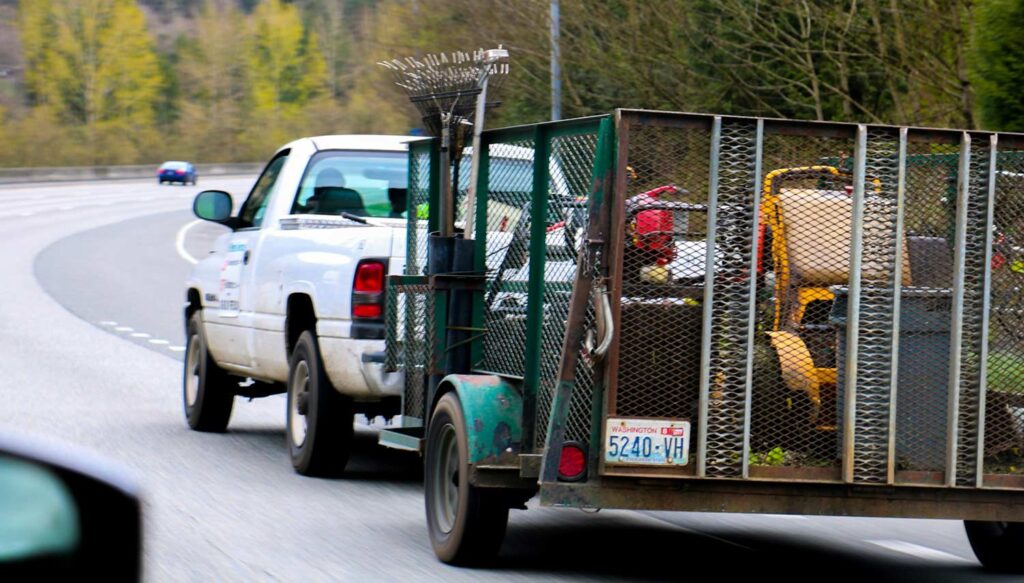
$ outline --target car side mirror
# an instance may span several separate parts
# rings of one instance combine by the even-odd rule
[[[141,505],[136,483],[120,470],[84,452],[75,452],[41,445],[25,438],[2,433],[0,437],[0,580],[58,580],[71,578],[138,581],[141,577],[142,533]]]
[[[231,213],[233,208],[233,202],[231,196],[227,192],[216,190],[207,190],[199,193],[194,200],[193,207],[193,212],[199,218],[205,220],[223,224],[227,223],[231,217]]]

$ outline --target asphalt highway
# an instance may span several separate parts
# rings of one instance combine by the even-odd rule
[[[960,522],[946,521],[608,511],[592,512],[531,507],[511,514],[509,533],[498,562],[488,569],[470,570],[444,566],[434,558],[426,534],[418,458],[378,447],[374,428],[361,425],[349,475],[336,480],[308,479],[292,473],[285,447],[283,397],[237,402],[228,434],[192,433],[184,422],[181,402],[183,281],[192,260],[205,254],[223,227],[196,222],[190,211],[193,194],[204,188],[224,188],[240,199],[256,177],[204,178],[198,187],[158,186],[155,180],[11,185],[0,188],[0,426],[48,442],[79,445],[123,465],[140,481],[145,501],[145,576],[148,581],[507,581],[671,580],[696,581],[776,580],[791,581],[1008,581],[1016,579],[983,572],[972,554]]]

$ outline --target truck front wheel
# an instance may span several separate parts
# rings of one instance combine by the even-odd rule
[[[985,521],[965,521],[965,529],[971,546],[978,559],[985,568],[997,571],[1020,573],[1024,572],[1024,562],[1020,557],[1024,547],[1024,523],[1016,523]]]
[[[458,397],[452,392],[441,397],[432,416],[427,437],[425,475],[425,503],[429,534],[435,553],[442,562],[458,565],[482,564],[497,556],[506,531],[509,507],[508,502],[495,492],[473,486],[469,480],[468,443],[465,420]]]
[[[208,432],[223,432],[227,427],[231,415],[235,393],[233,387],[238,381],[218,366],[210,355],[202,329],[201,313],[197,311],[189,318],[187,344],[183,380],[183,392],[184,410],[188,426],[194,430]]]
[[[329,381],[323,368],[316,338],[312,332],[307,330],[300,335],[290,360],[287,396],[287,438],[291,460],[296,471],[301,475],[327,477],[340,475],[347,463],[352,444],[354,415],[351,401],[336,391]]]

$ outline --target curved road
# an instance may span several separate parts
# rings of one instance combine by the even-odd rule
[[[349,474],[339,481],[302,478],[291,471],[284,445],[284,408],[281,396],[250,402],[238,398],[228,434],[201,434],[187,430],[180,409],[182,281],[189,267],[186,257],[204,254],[221,227],[193,223],[189,205],[198,187],[159,187],[150,181],[13,185],[0,188],[0,344],[0,426],[35,435],[41,440],[79,444],[125,464],[140,480],[145,496],[145,576],[149,581],[319,581],[380,580],[513,581],[556,580],[724,580],[781,578],[791,581],[1012,581],[980,571],[958,522],[602,511],[598,513],[539,508],[513,513],[500,559],[492,568],[474,571],[448,567],[435,560],[425,533],[418,459],[376,447],[373,428],[361,427]],[[254,178],[204,178],[203,188],[221,188],[243,197]]]

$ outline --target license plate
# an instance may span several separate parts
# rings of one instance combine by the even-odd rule
[[[618,465],[672,466],[687,466],[690,434],[690,421],[628,418],[607,418],[604,445],[605,464]]]

